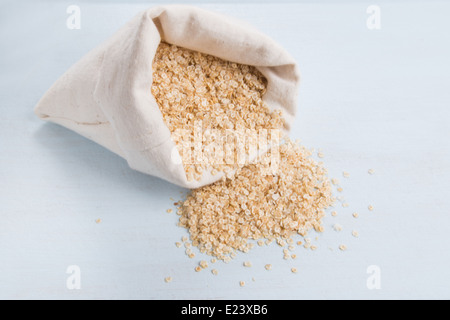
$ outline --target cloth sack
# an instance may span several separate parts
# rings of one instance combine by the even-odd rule
[[[263,98],[271,109],[281,109],[286,123],[285,131],[289,131],[296,113],[299,76],[297,65],[291,55],[273,40],[246,23],[226,16],[195,7],[182,5],[165,5],[148,9],[138,14],[106,41],[90,52],[63,74],[44,95],[35,108],[35,113],[42,119],[53,122],[68,128],[94,141],[126,159],[129,166],[138,171],[161,178],[186,188],[197,188],[217,181],[222,176],[205,173],[200,181],[188,181],[182,163],[173,160],[173,153],[176,149],[158,106],[151,93],[152,75],[152,62],[159,44],[162,40],[175,45],[215,56],[228,61],[255,66],[266,78],[268,82],[267,90]]]

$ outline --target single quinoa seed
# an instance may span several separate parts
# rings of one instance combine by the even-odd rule
[[[272,265],[270,264],[266,264],[265,267],[266,270],[271,270],[272,269]]]
[[[172,281],[172,277],[169,276],[164,279],[166,283],[168,283]]]
[[[331,181],[333,185],[338,185],[339,184],[339,180],[336,178],[332,178]]]

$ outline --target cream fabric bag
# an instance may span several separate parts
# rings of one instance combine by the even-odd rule
[[[183,187],[194,188],[209,184],[219,179],[220,175],[212,176],[205,173],[200,181],[187,181],[183,165],[176,161],[172,161],[175,145],[163,120],[162,115],[151,93],[152,75],[152,62],[157,48],[161,40],[189,49],[216,56],[225,60],[256,66],[268,81],[268,87],[264,99],[271,109],[282,109],[288,132],[296,113],[297,95],[299,76],[295,61],[286,51],[271,39],[245,23],[231,18],[191,6],[168,5],[152,8],[140,13],[120,29],[108,40],[90,52],[63,74],[41,99],[35,108],[35,113],[41,118],[64,126],[96,142],[126,159],[130,167],[141,172],[161,178]]]

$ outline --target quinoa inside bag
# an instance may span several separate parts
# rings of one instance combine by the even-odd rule
[[[280,110],[270,110],[263,100],[267,85],[267,80],[255,67],[229,62],[216,57],[162,42],[158,47],[153,64],[153,76],[152,93],[162,113],[164,121],[168,128],[182,158],[188,181],[201,180],[203,171],[209,170],[213,176],[220,173],[231,174],[238,168],[258,159],[250,159],[252,135],[257,137],[264,132],[264,138],[257,139],[253,149],[264,151],[268,148],[270,135],[283,128],[283,119]]]

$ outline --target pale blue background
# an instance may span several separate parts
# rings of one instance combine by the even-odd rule
[[[450,298],[450,141],[450,38],[449,1],[301,1],[267,2],[247,1],[191,3],[248,21],[283,45],[298,61],[302,76],[299,113],[291,135],[308,146],[322,149],[330,175],[341,179],[348,208],[337,207],[340,216],[333,218],[327,213],[324,235],[311,234],[317,251],[296,250],[298,259],[286,262],[279,246],[258,247],[228,264],[217,263],[218,277],[208,271],[193,272],[199,260],[209,258],[199,254],[192,260],[173,244],[188,232],[176,225],[178,216],[164,212],[183,190],[161,180],[132,171],[124,160],[65,128],[42,122],[33,113],[33,107],[48,88],[63,72],[142,9],[152,6],[157,2],[55,1],[1,1],[0,9],[0,298],[5,299],[325,299],[369,299]],[[371,31],[366,28],[366,7],[377,3],[381,8],[381,30]],[[71,3],[81,7],[81,30],[68,30],[66,9]],[[66,289],[66,268],[77,264],[81,270],[81,290]],[[381,290],[368,290],[366,268],[376,264],[381,270]],[[345,228],[340,234],[330,228],[336,221]],[[342,242],[349,247],[346,253],[336,249]],[[350,233],[354,228],[360,232],[359,239],[353,238]],[[270,273],[262,267],[268,262],[274,266]],[[250,268],[241,267],[246,259],[254,265]],[[348,180],[341,177],[344,170],[352,174]],[[350,216],[355,210],[361,214],[358,220]],[[171,275],[174,280],[168,284],[162,280]],[[291,266],[298,267],[298,275],[290,272]],[[370,203],[376,208],[372,213],[366,209]],[[369,168],[377,170],[373,176],[366,173]],[[247,281],[245,288],[238,287],[241,280]]]

